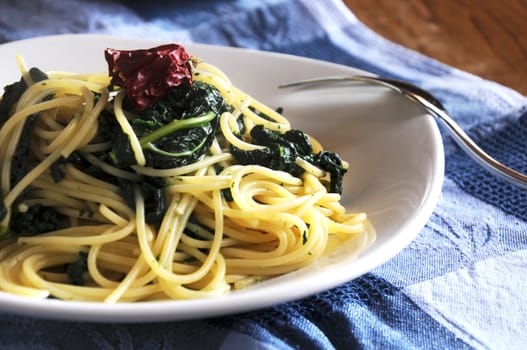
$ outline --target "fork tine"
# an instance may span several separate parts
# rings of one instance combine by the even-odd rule
[[[309,87],[316,87],[317,85],[322,86],[342,82],[357,82],[368,83],[383,86],[403,94],[409,96],[408,92],[420,95],[426,98],[431,103],[437,107],[445,110],[444,106],[437,98],[427,91],[415,85],[405,81],[388,78],[383,78],[371,75],[351,75],[347,76],[340,76],[315,78],[291,82],[279,85],[278,88]]]

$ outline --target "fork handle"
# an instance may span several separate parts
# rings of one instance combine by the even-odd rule
[[[457,144],[474,160],[485,169],[494,175],[522,189],[527,189],[527,176],[515,170],[510,168],[496,160],[479,147],[449,115],[420,95],[406,91],[408,97],[414,100],[421,105],[432,115],[441,121],[452,135]]]

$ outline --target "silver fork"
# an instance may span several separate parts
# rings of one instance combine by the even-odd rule
[[[429,113],[444,124],[459,146],[479,164],[491,173],[500,178],[505,180],[514,185],[523,189],[527,189],[527,176],[519,172],[504,165],[489,155],[476,144],[448,114],[441,102],[429,92],[408,82],[394,79],[384,78],[374,76],[352,75],[354,76],[328,77],[292,82],[278,86],[281,88],[290,88],[297,87],[301,88],[308,87],[324,86],[330,84],[335,84],[340,82],[355,81],[377,85],[381,85],[394,90],[420,105]]]

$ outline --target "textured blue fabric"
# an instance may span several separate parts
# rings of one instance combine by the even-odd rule
[[[414,348],[455,349],[519,349],[527,346],[527,302],[524,295],[527,285],[524,277],[527,267],[527,193],[495,179],[480,168],[455,145],[447,134],[443,132],[446,160],[446,176],[440,200],[424,229],[410,245],[390,261],[371,272],[338,288],[298,301],[240,315],[185,322],[169,322],[158,324],[117,324],[109,325],[41,320],[3,314],[0,323],[0,348],[72,348],[127,349],[138,348],[161,349],[183,348],[310,349],[410,349]],[[367,28],[338,0],[306,0],[136,1],[67,1],[37,0],[30,2],[0,0],[0,43],[40,35],[63,33],[103,33],[243,47],[287,53],[335,62],[367,70],[377,74],[411,81],[433,92],[445,105],[454,117],[489,153],[521,171],[527,172],[527,99],[515,91],[452,68],[387,41]]]
[[[295,302],[277,306],[267,310],[244,314],[236,318],[229,317],[212,321],[223,327],[233,328],[245,332],[251,332],[256,327],[265,326],[264,330],[279,336],[283,340],[302,349],[324,348],[329,349],[334,347],[338,349],[365,348],[373,346],[387,348],[422,348],[429,347],[438,348],[461,349],[470,347],[462,341],[458,339],[448,330],[425,313],[396,287],[385,280],[373,274],[367,274],[353,282],[327,292]],[[382,339],[378,344],[374,339]]]
[[[496,206],[506,212],[527,221],[527,191],[518,191],[511,185],[503,181],[498,181],[489,174],[480,170],[473,162],[467,161],[465,156],[458,150],[452,154],[448,168],[448,173],[462,188],[487,202]],[[523,173],[527,173],[527,126],[527,111],[523,110],[517,120],[507,118],[498,122],[490,122],[479,125],[471,130],[471,135],[483,149],[506,165]]]

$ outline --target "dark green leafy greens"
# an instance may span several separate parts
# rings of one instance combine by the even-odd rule
[[[11,110],[18,101],[27,88],[26,82],[22,78],[19,81],[4,87],[4,92],[0,101],[0,126],[2,126],[9,118]],[[34,82],[42,81],[48,78],[47,74],[36,68],[31,68],[29,71],[29,75]]]
[[[51,165],[50,169],[51,171],[51,175],[54,181],[57,182],[61,181],[65,176],[65,168],[67,164],[73,164],[77,165],[81,168],[85,169],[90,167],[90,164],[86,162],[78,152],[74,152],[67,157],[68,158],[61,157]]]
[[[28,172],[32,166],[30,163],[31,141],[31,136],[37,115],[30,115],[26,121],[22,133],[11,162],[11,184],[14,185],[20,181]],[[0,102],[0,126],[3,126],[5,122],[9,119],[10,113],[13,108],[27,88],[26,82],[22,79],[4,88],[4,93]],[[31,68],[29,72],[31,79],[35,82],[44,80],[49,77],[37,68]]]
[[[231,145],[230,150],[233,155],[239,163],[244,165],[253,164],[261,165],[275,170],[279,170],[287,172],[294,176],[300,176],[305,170],[296,164],[296,159],[299,158],[309,162],[318,167],[326,171],[330,174],[330,180],[329,191],[335,193],[342,193],[342,184],[343,176],[347,171],[340,157],[335,153],[327,151],[323,151],[315,154],[308,136],[301,131],[293,129],[282,133],[268,129],[261,125],[257,125],[251,129],[250,135],[254,143],[265,147],[266,148],[248,151],[240,149],[235,146]]]
[[[61,224],[61,216],[53,207],[49,207],[38,204],[36,204],[29,207],[24,212],[16,211],[13,213],[10,221],[10,230],[12,236],[25,235],[33,235],[48,232],[60,228]]]
[[[340,157],[337,153],[329,151],[322,151],[318,153],[313,155],[313,164],[326,171],[330,174],[330,183],[329,192],[342,194],[343,189],[343,177],[347,170],[343,165],[342,159]]]
[[[88,270],[88,266],[87,262],[88,254],[80,250],[78,259],[71,263],[66,266],[66,271],[68,278],[69,282],[75,285],[79,285],[81,286],[85,284],[85,280],[84,275]]]
[[[36,234],[45,232],[59,228],[60,218],[60,214],[53,208],[40,205],[35,205],[30,207],[25,211],[17,211],[16,204],[22,201],[27,191],[24,191],[16,200],[12,216],[10,220],[9,227],[0,227],[0,238],[16,237],[22,234]],[[32,168],[35,161],[31,155],[31,141],[32,131],[38,115],[31,115],[26,120],[17,146],[12,159],[11,164],[10,181],[12,186],[16,185]],[[12,110],[22,95],[27,89],[27,84],[22,78],[19,81],[5,87],[3,96],[0,102],[0,126],[3,126],[10,116]],[[46,74],[37,68],[30,68],[29,75],[34,82],[38,82],[49,78]],[[0,221],[7,215],[7,209],[1,200],[0,207]]]
[[[135,188],[138,187],[144,199],[145,205],[145,219],[147,223],[152,224],[160,223],[167,209],[168,204],[164,192],[164,188],[166,185],[165,181],[161,178],[151,177],[144,177],[141,182],[138,183],[121,179],[118,182],[121,192],[129,207],[135,208]]]
[[[139,139],[145,155],[147,165],[158,169],[178,167],[195,162],[206,153],[218,131],[218,119],[221,114],[229,109],[220,93],[211,85],[197,81],[190,86],[182,85],[170,89],[161,99],[145,110],[137,111],[126,99],[123,107],[130,119],[130,123]],[[100,123],[100,129],[115,140],[112,152],[113,159],[118,166],[123,167],[137,164],[127,136],[122,131],[111,115]]]

